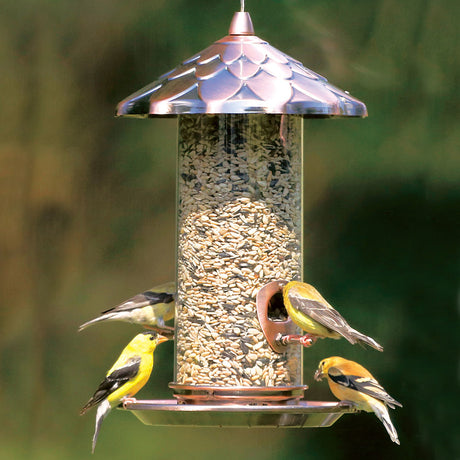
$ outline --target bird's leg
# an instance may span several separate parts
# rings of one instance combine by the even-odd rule
[[[315,344],[318,338],[317,336],[309,334],[306,334],[302,336],[299,341],[304,347],[309,347]]]
[[[173,333],[174,331],[174,327],[169,326],[165,325],[161,327],[157,326],[155,326],[143,325],[143,327],[147,329],[152,330],[161,334],[162,333],[166,332],[167,333]]]
[[[352,408],[357,409],[357,405],[355,402],[347,400],[342,400],[337,403],[338,407],[348,408],[348,409]]]
[[[126,396],[122,398],[121,401],[124,409],[127,409],[127,405],[130,404],[136,403],[137,401],[137,399],[133,397],[130,397]]]
[[[301,337],[300,335],[286,335],[278,334],[277,338],[276,336],[276,341],[280,344],[286,346],[289,344],[299,341]]]
[[[304,347],[308,347],[314,344],[319,337],[312,335],[308,334],[302,335],[280,335],[276,340],[281,344],[285,346],[296,342],[304,346]]]
[[[149,327],[149,329],[153,330],[159,334],[164,336],[168,338],[170,340],[174,340],[174,328],[172,327],[166,326],[162,328],[151,326],[153,327]]]

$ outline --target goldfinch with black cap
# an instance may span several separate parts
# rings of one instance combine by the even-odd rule
[[[99,405],[97,409],[96,418],[95,430],[92,443],[92,452],[94,452],[98,436],[103,419],[108,415],[112,408],[117,406],[128,400],[132,400],[133,396],[145,385],[151,374],[154,363],[153,353],[157,346],[168,339],[154,332],[149,331],[136,335],[124,349],[115,363],[107,373],[105,378],[101,383],[94,394],[80,412],[80,416],[84,414],[95,405]]]

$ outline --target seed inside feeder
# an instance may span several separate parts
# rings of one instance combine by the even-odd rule
[[[282,292],[277,292],[270,298],[268,303],[267,314],[268,318],[272,321],[286,321],[288,318],[288,314],[286,309],[284,305]]]
[[[291,347],[283,354],[274,352],[265,339],[256,313],[255,296],[262,286],[275,279],[300,279],[302,271],[301,248],[302,118],[298,116],[227,114],[223,115],[182,115],[179,121],[178,214],[178,275],[176,384],[228,386],[272,386],[299,385],[301,381],[301,353],[299,347]]]

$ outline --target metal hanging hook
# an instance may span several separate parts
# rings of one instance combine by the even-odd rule
[[[240,0],[241,7],[240,11],[243,12],[244,12],[245,8],[245,0]]]

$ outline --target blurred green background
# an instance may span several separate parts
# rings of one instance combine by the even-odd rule
[[[295,430],[241,429],[192,429],[143,426],[132,414],[113,411],[102,426],[95,458],[218,459],[446,459],[459,457],[459,318],[457,304],[459,273],[459,86],[457,0],[246,0],[257,34],[368,104],[369,118],[362,120],[305,120],[305,275],[354,326],[386,345],[384,354],[351,346],[345,341],[322,341],[304,353],[305,383],[309,384],[308,399],[334,400],[326,385],[313,382],[312,374],[320,358],[337,354],[364,363],[404,407],[390,413],[401,439],[401,447],[392,443],[374,414],[344,415],[332,428]],[[95,412],[81,418],[77,414],[137,327],[113,323],[76,333],[78,325],[139,291],[174,278],[175,184],[176,121],[172,119],[140,120],[114,119],[114,108],[120,100],[226,34],[238,1],[184,0],[40,0],[4,0],[0,17],[0,83],[3,111],[0,127],[0,256],[1,334],[0,404],[3,416],[0,438],[0,459],[89,459]],[[173,343],[158,348],[156,372],[138,397],[169,398],[168,384],[172,379]]]

